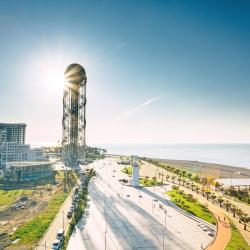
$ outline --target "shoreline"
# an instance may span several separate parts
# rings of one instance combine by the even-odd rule
[[[197,161],[183,160],[176,160],[166,159],[152,158],[147,157],[145,158],[156,160],[170,165],[174,167],[186,170],[190,172],[200,174],[198,175],[212,176],[216,178],[217,179],[222,178],[243,179],[241,178],[246,179],[250,178],[250,169],[246,168],[233,166],[214,163],[209,163]]]

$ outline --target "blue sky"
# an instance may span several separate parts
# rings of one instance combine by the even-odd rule
[[[28,126],[27,131],[27,142],[32,143],[40,142],[51,143],[61,140],[62,94],[64,80],[59,81],[65,67],[72,62],[80,63],[85,67],[88,79],[87,92],[87,139],[88,143],[104,142],[250,142],[250,117],[249,113],[250,103],[250,5],[249,1],[88,1],[32,1],[5,1],[0,3],[0,118],[1,122],[26,122]]]

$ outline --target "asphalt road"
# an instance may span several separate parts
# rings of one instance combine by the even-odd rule
[[[106,159],[92,164],[98,172],[97,176],[92,179],[89,185],[89,198],[88,207],[85,214],[76,227],[69,242],[67,250],[89,249],[93,250],[110,249],[166,249],[170,250],[187,249],[200,249],[208,244],[213,239],[197,225],[197,222],[179,212],[170,206],[164,205],[164,210],[159,208],[160,201],[154,197],[163,193],[162,187],[139,189],[128,186],[121,185],[119,179],[128,177],[120,171],[121,166],[117,164],[115,159]]]

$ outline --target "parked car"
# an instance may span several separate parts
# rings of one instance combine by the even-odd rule
[[[61,241],[57,239],[58,240],[55,240],[52,244],[52,250],[59,250],[61,246]]]
[[[64,230],[63,229],[59,229],[57,233],[56,238],[62,242],[63,242],[64,238]]]
[[[67,218],[70,219],[72,218],[73,212],[71,211],[70,210],[67,214]]]

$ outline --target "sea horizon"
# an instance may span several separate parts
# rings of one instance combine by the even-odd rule
[[[111,154],[126,155],[137,155],[141,157],[150,157],[162,159],[177,160],[197,161],[201,162],[239,167],[250,169],[250,143],[99,143],[97,144],[90,144],[90,146],[94,146],[101,147],[107,149],[107,152]]]

